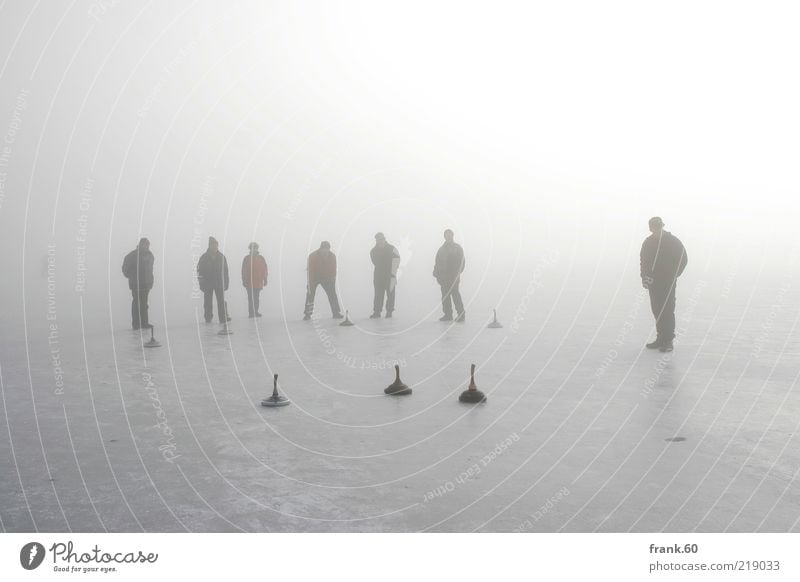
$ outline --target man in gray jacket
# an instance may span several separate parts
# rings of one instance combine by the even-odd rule
[[[457,312],[456,322],[465,322],[465,316],[464,307],[459,288],[461,274],[465,266],[464,252],[461,246],[454,242],[454,232],[448,228],[444,233],[445,242],[438,250],[435,259],[433,274],[441,288],[442,304],[444,314],[439,321],[453,321],[453,303]]]
[[[386,299],[386,318],[391,318],[395,307],[396,279],[400,261],[400,255],[396,248],[387,242],[385,235],[380,232],[375,235],[375,245],[370,252],[371,260],[374,266],[374,274],[373,278],[374,292],[373,314],[369,318],[380,318],[385,296]]]
[[[216,295],[218,315],[220,323],[225,323],[230,320],[225,308],[224,292],[229,288],[229,274],[227,261],[225,257],[219,250],[219,242],[213,237],[209,237],[208,249],[200,258],[197,265],[197,271],[200,289],[204,294],[204,315],[206,323],[210,323],[213,317],[212,309],[214,296]]]
[[[650,349],[658,349],[662,352],[669,352],[673,350],[673,342],[675,335],[675,294],[677,279],[685,269],[688,259],[684,246],[678,238],[663,229],[664,223],[660,217],[654,217],[649,220],[649,228],[652,234],[643,242],[640,254],[640,271],[643,287],[649,291],[651,308],[656,321],[657,336],[655,341],[648,343],[646,347]]]

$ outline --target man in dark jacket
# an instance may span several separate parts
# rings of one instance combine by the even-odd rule
[[[395,307],[396,275],[400,260],[400,255],[396,248],[387,242],[384,234],[379,232],[375,236],[376,243],[370,252],[370,257],[375,268],[373,280],[375,292],[374,296],[373,313],[369,318],[380,318],[385,296],[386,299],[386,318],[391,318]]]
[[[224,291],[227,291],[229,284],[229,275],[227,262],[225,257],[219,250],[218,241],[213,237],[209,237],[209,243],[208,250],[200,257],[197,267],[198,278],[200,290],[204,292],[204,316],[207,323],[213,319],[212,303],[214,294],[216,294],[219,321],[223,323],[230,321],[225,308]]]
[[[305,305],[304,320],[309,320],[313,311],[317,285],[321,285],[328,298],[333,318],[338,319],[343,318],[336,293],[336,287],[337,263],[335,254],[331,252],[329,241],[322,241],[320,248],[309,254],[307,268],[308,273],[306,303]]]
[[[263,287],[267,286],[268,272],[268,268],[265,260],[263,256],[259,254],[259,245],[253,241],[249,246],[249,252],[244,258],[242,264],[242,279],[243,285],[246,289],[248,297],[248,312],[250,318],[261,317],[259,310],[260,302],[260,293]]]
[[[465,322],[465,313],[459,287],[461,274],[465,266],[464,252],[461,246],[454,242],[454,234],[452,230],[448,229],[443,232],[445,241],[436,254],[433,275],[441,287],[442,305],[444,314],[439,321],[453,321],[453,302],[458,313],[456,321]]]
[[[154,256],[149,249],[150,245],[148,238],[141,238],[137,247],[125,256],[122,267],[123,274],[128,280],[130,289],[132,293],[132,326],[134,330],[150,328],[148,313],[148,297],[154,282],[153,268],[154,262]]]
[[[640,271],[643,287],[649,290],[651,308],[656,320],[657,337],[655,341],[648,343],[646,347],[650,349],[658,349],[663,352],[673,351],[673,342],[675,335],[675,291],[677,279],[685,269],[688,259],[684,246],[678,238],[663,229],[664,223],[660,217],[654,217],[649,220],[649,228],[652,234],[643,242],[640,254]]]

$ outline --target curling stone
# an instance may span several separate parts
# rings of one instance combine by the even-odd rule
[[[486,402],[486,397],[483,392],[477,389],[474,379],[475,364],[471,364],[471,375],[469,387],[460,395],[459,400],[460,402],[471,403],[479,403]]]
[[[279,407],[289,405],[290,403],[289,399],[286,397],[278,394],[278,390],[277,385],[278,376],[276,373],[274,376],[274,385],[273,392],[271,396],[262,400],[261,405],[267,407]]]
[[[412,389],[401,381],[399,371],[399,365],[395,365],[395,369],[396,375],[395,381],[384,390],[385,393],[391,395],[407,395],[412,393]]]
[[[344,320],[338,325],[342,326],[353,326],[354,324],[349,318],[349,311],[346,311],[346,315]]]
[[[148,348],[152,348],[161,347],[161,343],[154,339],[154,326],[150,325],[151,332],[151,336],[150,340],[149,340],[143,344],[143,347]]]
[[[496,309],[493,309],[494,316],[493,321],[489,323],[487,327],[491,329],[502,328],[503,326],[497,319]]]

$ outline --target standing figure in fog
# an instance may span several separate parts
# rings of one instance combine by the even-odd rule
[[[461,246],[454,242],[454,234],[452,230],[448,229],[443,232],[445,241],[436,254],[433,275],[441,287],[442,305],[444,314],[439,321],[453,321],[453,304],[455,304],[457,315],[456,322],[465,322],[465,312],[459,288],[461,274],[465,266],[464,252]]]
[[[385,296],[386,300],[386,318],[391,318],[395,307],[396,274],[400,263],[400,255],[396,248],[387,242],[383,233],[379,232],[375,235],[376,245],[370,250],[370,255],[374,268],[374,275],[373,280],[375,293],[374,297],[373,312],[370,318],[380,318]]]
[[[229,287],[229,275],[227,262],[225,257],[219,250],[218,241],[213,237],[209,237],[207,251],[200,257],[197,267],[198,278],[200,290],[204,293],[204,312],[205,320],[208,324],[213,319],[212,302],[216,293],[218,315],[220,323],[225,323],[230,320],[226,312],[225,306],[224,293]]]
[[[662,352],[669,352],[673,350],[673,342],[675,335],[675,295],[677,279],[685,269],[688,259],[684,246],[678,238],[663,229],[664,223],[660,217],[654,217],[649,220],[649,228],[652,234],[644,240],[640,254],[640,270],[643,287],[649,291],[651,306],[656,322],[657,338],[645,346],[650,349],[658,349]]]
[[[132,326],[134,330],[150,328],[148,313],[148,297],[154,282],[153,268],[154,262],[154,256],[150,250],[150,241],[146,238],[141,238],[136,248],[125,256],[122,267],[122,272],[128,280],[130,289],[132,293]]]
[[[337,263],[335,254],[331,252],[329,241],[322,241],[320,248],[309,255],[307,265],[307,290],[304,315],[304,320],[310,320],[313,312],[315,297],[317,286],[321,285],[328,298],[333,318],[341,320],[342,316],[336,292]]]
[[[244,258],[242,264],[242,279],[243,285],[246,289],[248,297],[248,312],[250,318],[261,317],[259,310],[259,303],[260,293],[263,287],[267,286],[268,270],[267,265],[263,256],[259,254],[259,246],[256,242],[249,243],[249,252]]]

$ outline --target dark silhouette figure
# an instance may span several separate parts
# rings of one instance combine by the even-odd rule
[[[307,269],[308,273],[307,288],[304,316],[304,320],[310,320],[314,307],[314,303],[317,286],[321,285],[328,298],[333,318],[338,320],[343,317],[340,311],[340,307],[336,292],[337,263],[335,254],[330,249],[330,242],[322,241],[319,249],[311,253],[308,257]]]
[[[242,279],[243,285],[246,289],[248,297],[248,312],[250,318],[261,317],[259,310],[260,293],[263,287],[267,286],[268,270],[266,262],[263,256],[259,254],[259,245],[253,241],[249,246],[249,253],[244,258],[242,264]]]
[[[374,267],[373,282],[375,291],[372,318],[380,318],[383,307],[384,297],[386,300],[386,318],[391,318],[395,307],[396,275],[400,260],[400,255],[396,248],[387,242],[384,234],[379,232],[375,236],[376,243],[369,253]]]
[[[464,252],[461,246],[454,242],[454,234],[452,230],[448,229],[443,232],[445,241],[436,254],[433,274],[441,288],[443,315],[439,321],[453,321],[453,304],[455,304],[457,315],[456,321],[461,322],[465,321],[464,307],[459,288],[461,274],[465,266]]]
[[[672,351],[675,334],[675,295],[677,279],[685,269],[688,259],[684,246],[678,238],[663,229],[664,223],[660,217],[654,217],[649,220],[649,228],[652,234],[644,240],[640,254],[640,270],[643,287],[649,290],[651,308],[656,321],[657,336],[655,341],[647,344],[647,348],[667,352]]]
[[[122,267],[122,272],[128,280],[130,289],[132,293],[132,326],[134,330],[150,328],[148,313],[148,297],[154,282],[153,268],[154,262],[154,256],[150,250],[150,241],[146,238],[141,238],[136,248],[125,256]]]
[[[209,245],[207,251],[200,257],[197,267],[199,286],[204,295],[204,314],[206,323],[211,322],[213,316],[212,305],[213,297],[216,293],[218,315],[220,323],[225,323],[230,320],[226,313],[224,295],[229,285],[229,275],[226,257],[219,250],[218,241],[213,237],[209,237]]]

